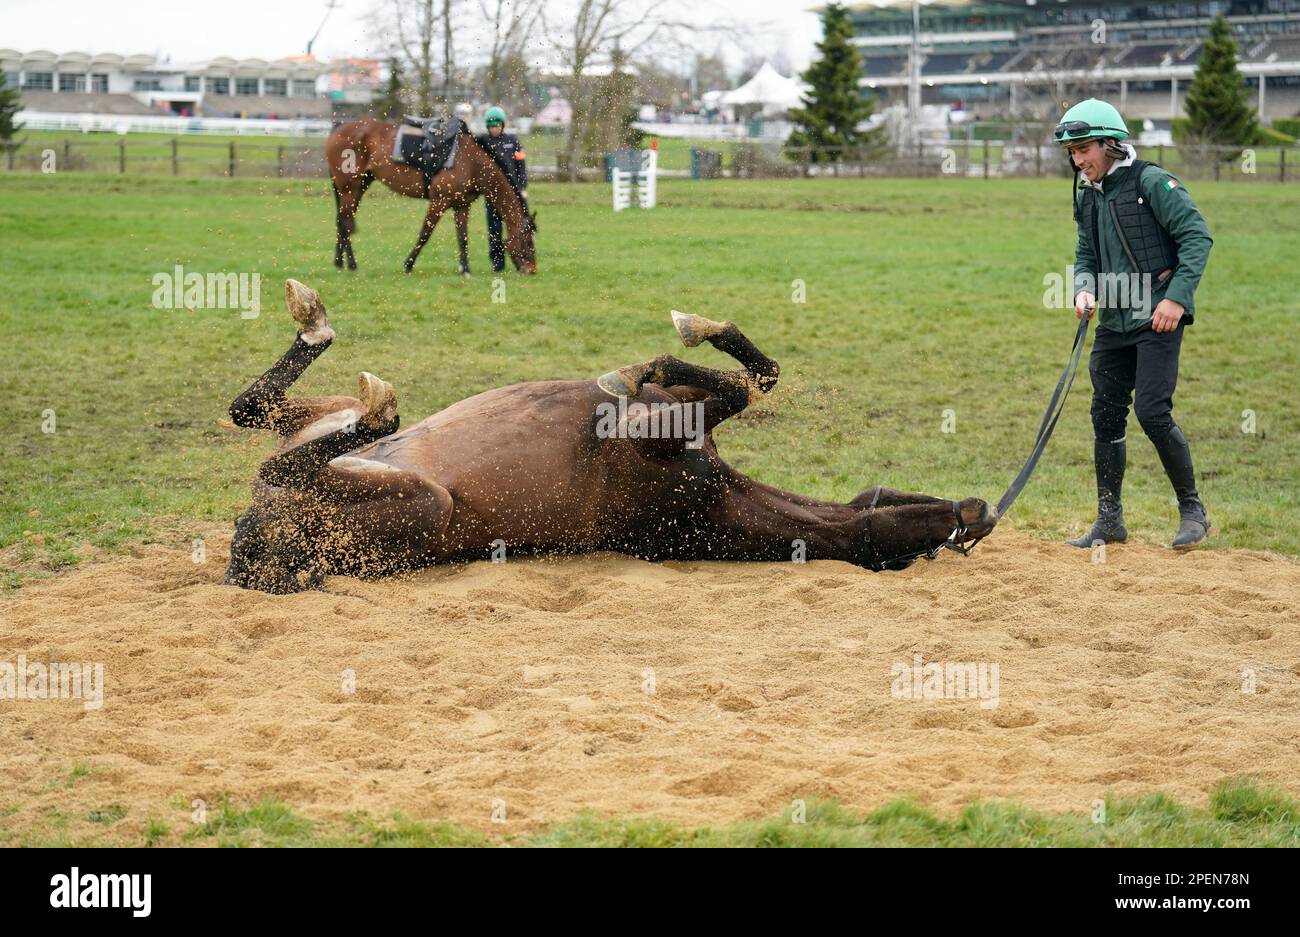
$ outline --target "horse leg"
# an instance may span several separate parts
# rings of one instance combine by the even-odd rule
[[[343,247],[346,254],[349,270],[356,270],[357,266],[351,242],[351,234],[355,232],[356,224],[355,220],[360,202],[366,191],[376,178],[373,173],[367,172],[361,176],[360,184],[355,196],[350,215],[347,219],[343,237]]]
[[[309,486],[324,506],[321,528],[327,535],[314,537],[315,562],[331,573],[373,578],[426,567],[454,553],[447,536],[454,512],[454,499],[447,489],[418,474],[366,459],[346,457],[335,459],[310,481]]]
[[[697,315],[687,314],[673,310],[672,317],[674,327],[685,347],[695,347],[706,341],[717,349],[729,355],[741,364],[765,394],[776,385],[780,370],[778,363],[760,352],[735,324],[730,322],[716,322]]]
[[[745,409],[750,403],[762,396],[761,386],[745,371],[723,371],[691,364],[666,354],[647,362],[629,366],[607,373],[597,380],[598,387],[610,396],[635,398],[645,384],[655,384],[668,390],[685,405],[698,403],[703,405],[703,433],[709,433],[725,420]]]
[[[291,314],[300,326],[292,346],[274,365],[234,400],[229,411],[232,420],[240,427],[272,429],[284,436],[296,431],[303,417],[286,397],[286,391],[332,343],[335,334],[328,321],[326,310],[317,292],[295,280],[289,278],[286,282],[286,301]]]
[[[340,195],[337,184],[332,183],[333,194],[336,207],[336,241],[334,257],[334,266],[340,270],[343,266],[343,249],[344,231]]]
[[[350,237],[355,227],[355,218],[360,199],[373,176],[367,173],[359,177],[338,171],[332,173],[336,202],[336,238],[335,267],[342,269],[344,255],[347,259],[349,270],[356,270],[356,264],[351,245]]]
[[[400,423],[395,396],[391,385],[366,371],[359,376],[359,398],[309,398],[301,413],[310,420],[285,440],[283,447],[265,460],[259,468],[258,476],[272,486],[305,490],[319,487],[316,477],[335,459],[396,431]],[[319,405],[327,400],[335,400],[346,405],[324,413]]]
[[[674,393],[679,396],[693,398],[699,395],[689,390],[694,387],[704,392],[705,432],[711,432],[717,425],[745,409],[750,403],[774,389],[780,373],[779,364],[759,351],[732,322],[720,323],[698,316],[672,311],[673,326],[686,347],[694,347],[706,341],[736,359],[743,367],[744,371],[723,371],[690,364],[670,356],[665,356],[602,376],[598,381],[602,390],[615,395],[635,396],[644,382],[652,382],[666,388],[678,386]]]
[[[404,264],[404,272],[410,273],[421,251],[428,240],[441,216],[449,206],[450,200],[448,195],[440,193],[433,195],[430,199],[429,206],[416,243]]]
[[[446,536],[455,505],[449,491],[417,474],[371,460],[344,456],[335,458],[307,475],[295,475],[286,464],[284,477],[273,476],[282,489],[276,493],[265,492],[236,522],[225,583],[275,593],[295,592],[317,586],[326,575],[341,574],[375,577],[423,567],[455,553],[448,545]]]
[[[455,209],[455,221],[459,255],[459,268],[462,276],[467,277],[471,275],[469,266],[468,253],[468,221],[469,209],[467,205]]]

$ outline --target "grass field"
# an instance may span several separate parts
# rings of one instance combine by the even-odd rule
[[[668,350],[705,363],[724,363],[711,349],[676,350],[667,310],[677,308],[736,321],[784,367],[781,386],[764,409],[719,431],[720,449],[740,468],[776,485],[842,499],[871,484],[995,499],[1023,459],[1074,332],[1072,312],[1043,308],[1044,276],[1065,271],[1073,241],[1063,185],[1039,181],[974,182],[866,181],[666,183],[655,211],[611,213],[604,186],[538,186],[540,276],[507,278],[507,302],[493,303],[481,211],[472,216],[474,279],[455,277],[452,225],[439,228],[411,277],[397,272],[419,224],[421,205],[378,190],[366,198],[355,242],[362,270],[349,276],[332,268],[331,204],[322,184],[55,176],[0,177],[0,325],[6,345],[3,481],[0,545],[20,544],[18,562],[51,571],[74,561],[81,542],[108,545],[146,536],[153,518],[229,520],[248,499],[248,481],[268,448],[217,427],[230,400],[286,347],[292,332],[281,301],[282,279],[294,276],[321,288],[342,338],[304,380],[303,393],[349,392],[362,368],[394,381],[408,422],[482,389],[521,380],[588,376]],[[1198,298],[1199,318],[1187,337],[1175,413],[1194,445],[1204,495],[1219,529],[1213,544],[1299,553],[1300,455],[1291,375],[1300,350],[1294,295],[1283,275],[1297,242],[1300,193],[1284,187],[1223,185],[1195,188],[1217,240]],[[1071,398],[1057,436],[1009,522],[1051,539],[1079,528],[1093,509],[1087,377]],[[152,309],[152,277],[178,263],[193,271],[260,272],[262,315],[244,320],[235,310]],[[1175,525],[1173,498],[1152,449],[1136,435],[1125,491],[1130,528],[1139,539],[1163,542]],[[806,303],[791,302],[793,281],[806,284]],[[46,410],[55,411],[56,432],[41,431]],[[956,432],[943,433],[944,410],[954,411]],[[1255,412],[1255,433],[1242,432],[1246,409]]]
[[[742,471],[794,491],[843,500],[876,483],[937,494],[997,498],[1024,458],[1076,326],[1071,311],[1044,308],[1045,276],[1065,273],[1074,240],[1063,181],[871,180],[664,182],[655,211],[611,213],[606,186],[534,185],[531,200],[540,211],[539,276],[505,278],[506,302],[493,302],[481,208],[471,216],[473,279],[456,277],[451,220],[436,233],[411,277],[398,272],[422,218],[422,204],[375,189],[362,207],[355,243],[361,271],[341,274],[332,267],[332,203],[323,183],[18,174],[0,177],[0,329],[5,359],[0,460],[0,571],[8,591],[77,563],[85,553],[151,540],[184,541],[213,524],[228,524],[249,501],[249,482],[272,441],[220,428],[229,401],[288,346],[294,332],[282,305],[282,280],[291,275],[321,289],[340,339],[296,388],[303,394],[352,393],[358,370],[371,370],[394,383],[407,424],[468,395],[517,380],[587,377],[667,351],[704,364],[730,366],[712,349],[681,350],[667,318],[672,307],[734,321],[783,366],[781,386],[762,406],[717,432],[720,452]],[[1198,321],[1186,338],[1176,416],[1193,444],[1202,490],[1218,529],[1209,548],[1244,547],[1299,555],[1300,453],[1293,375],[1300,348],[1288,271],[1300,236],[1300,189],[1226,183],[1193,186],[1217,241],[1198,297]],[[521,838],[517,844],[1296,845],[1296,804],[1247,784],[1220,788],[1205,809],[1184,808],[1157,795],[1113,805],[1117,826],[1098,830],[1083,816],[1047,817],[1003,804],[974,805],[958,818],[939,818],[912,804],[896,804],[862,818],[828,805],[811,807],[807,827],[783,819],[692,831],[649,821],[586,817]],[[388,817],[325,824],[294,814],[292,805],[231,803],[197,831],[174,829],[106,806],[93,817],[55,816],[21,842],[424,844],[496,841],[477,832]],[[1080,531],[1094,510],[1087,379],[1082,375],[1044,461],[1006,523],[1050,540]],[[236,309],[156,309],[152,278],[180,263],[191,272],[259,273],[262,280],[260,316],[245,320]],[[1167,542],[1177,523],[1171,490],[1134,419],[1125,497],[1130,533],[1140,541]],[[791,301],[798,280],[807,301]]]
[[[1300,804],[1286,794],[1245,781],[1227,781],[1215,788],[1206,808],[1188,808],[1162,795],[1105,800],[1104,815],[1048,815],[1003,803],[976,803],[949,819],[908,800],[897,801],[860,816],[831,803],[807,803],[796,822],[793,813],[755,821],[691,829],[651,819],[612,818],[589,814],[524,835],[420,821],[398,814],[380,818],[356,814],[328,821],[313,820],[278,802],[215,805],[197,822],[184,829],[158,818],[129,817],[121,806],[110,805],[78,815],[52,815],[44,828],[9,836],[0,821],[0,845],[39,847],[101,846],[340,847],[458,847],[509,845],[519,847],[1134,847],[1300,847]],[[189,805],[181,803],[175,812],[189,812]],[[65,782],[76,784],[84,773]]]

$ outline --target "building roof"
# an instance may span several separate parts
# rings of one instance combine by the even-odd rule
[[[24,68],[46,66],[51,68],[88,70],[98,67],[105,67],[163,73],[259,75],[273,77],[312,79],[326,72],[329,67],[326,63],[300,56],[292,56],[269,61],[261,58],[243,58],[219,57],[204,61],[183,63],[159,62],[157,56],[149,54],[88,53],[80,51],[56,52],[40,49],[23,52],[15,49],[0,48],[0,63],[20,63]]]

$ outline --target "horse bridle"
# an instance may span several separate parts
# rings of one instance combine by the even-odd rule
[[[874,561],[869,565],[883,569],[895,564],[905,562],[909,564],[917,559],[934,560],[944,549],[950,549],[968,557],[977,544],[988,535],[988,532],[980,535],[968,544],[964,543],[969,528],[962,522],[960,501],[950,500],[954,513],[954,529],[945,540],[930,548],[924,548],[896,555],[886,559]],[[868,520],[874,512],[883,488],[878,487],[867,510]]]

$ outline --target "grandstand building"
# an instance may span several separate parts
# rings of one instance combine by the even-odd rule
[[[1087,3],[1058,0],[935,0],[921,6],[918,54],[921,104],[950,104],[974,111],[979,118],[1048,116],[1059,111],[1060,103],[1094,95],[1114,101],[1125,115],[1164,123],[1183,114],[1184,96],[1213,16],[1224,14],[1239,46],[1240,69],[1253,91],[1257,110],[1265,121],[1300,114],[1300,0],[1093,0]],[[865,70],[860,84],[888,104],[906,104],[911,80],[913,16],[911,0],[853,4],[850,9]]]
[[[183,64],[160,62],[152,55],[89,54],[80,52],[55,53],[43,50],[24,52],[0,48],[0,66],[10,87],[21,88],[23,108],[29,112],[225,117],[329,118],[332,102],[319,89],[328,66],[310,57],[292,57],[279,60],[216,58],[203,62]]]

